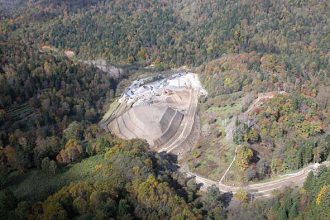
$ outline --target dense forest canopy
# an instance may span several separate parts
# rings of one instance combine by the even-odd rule
[[[322,167],[316,174],[310,174],[302,188],[275,192],[274,199],[250,202],[246,193],[241,191],[242,203],[227,207],[233,195],[220,192],[218,188],[212,186],[202,193],[198,184],[178,171],[177,160],[173,156],[149,152],[147,143],[140,140],[124,141],[102,131],[98,124],[109,105],[118,97],[131,80],[149,68],[150,74],[184,65],[196,71],[209,94],[200,104],[201,119],[206,120],[211,131],[198,145],[194,158],[196,167],[204,164],[202,150],[208,147],[220,148],[223,143],[217,141],[225,136],[224,131],[218,128],[223,116],[214,110],[232,109],[243,114],[258,94],[276,91],[285,91],[286,95],[278,95],[264,103],[246,116],[235,121],[236,130],[233,135],[235,144],[240,145],[237,165],[241,170],[236,173],[246,181],[254,181],[301,168],[310,163],[327,161],[330,157],[330,3],[326,0],[229,0],[136,0],[73,0],[69,1],[55,0],[0,0],[0,219],[107,219],[111,218],[128,219],[329,219],[330,185],[329,169]],[[123,66],[123,72],[116,77],[91,65],[87,61],[103,59],[115,66]],[[206,172],[213,171],[208,167]]]
[[[224,54],[255,51],[261,53],[279,54],[286,62],[286,68],[297,74],[319,74],[326,70],[329,64],[329,18],[328,13],[330,5],[327,1],[239,1],[156,1],[143,0],[139,1],[38,1],[31,3],[25,13],[14,19],[8,19],[3,22],[2,29],[10,35],[19,33],[27,41],[32,41],[39,44],[49,44],[56,47],[75,50],[82,57],[102,57],[112,61],[129,63],[134,62],[163,62],[167,64],[176,66],[184,64],[198,65],[206,61],[212,60]]]

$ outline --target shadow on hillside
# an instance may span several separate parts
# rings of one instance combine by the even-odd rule
[[[225,208],[227,208],[229,205],[233,197],[233,193],[231,192],[225,192],[227,193],[223,193],[221,196],[221,201],[222,201]]]
[[[157,176],[162,178],[166,178],[167,174],[173,178],[167,179],[167,180],[176,191],[178,195],[184,197],[187,201],[191,199],[191,193],[193,190],[196,194],[198,190],[202,190],[204,184],[200,183],[196,183],[195,176],[188,176],[183,172],[180,171],[180,167],[178,164],[178,159],[177,155],[169,153],[164,152],[158,153],[154,152],[152,153],[157,162]],[[222,202],[224,207],[227,208],[229,205],[233,197],[233,192],[227,192],[225,193],[221,193],[220,199]],[[216,187],[214,184],[212,187]],[[164,176],[164,172],[166,173]]]
[[[178,159],[177,155],[171,153],[161,152],[159,153],[154,153],[154,157],[155,157],[161,162],[160,167],[158,167],[161,171],[166,170],[174,172],[178,172],[180,167],[179,167],[178,163]]]

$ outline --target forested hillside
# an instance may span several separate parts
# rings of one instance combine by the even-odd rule
[[[279,201],[275,202],[275,203],[271,210],[271,214],[274,218],[281,219],[299,218],[302,219],[304,218],[309,219],[326,219],[330,218],[329,203],[330,202],[329,198],[330,194],[329,187],[329,180],[330,176],[329,169],[321,169],[321,171],[316,175],[311,174],[306,181],[303,187],[298,191],[290,191],[285,194],[281,194],[279,197]]]
[[[280,55],[280,58],[285,60],[286,68],[298,74],[315,74],[326,70],[329,64],[329,18],[328,13],[330,5],[326,0],[302,1],[201,1],[158,1],[143,0],[139,1],[70,1],[66,3],[59,1],[37,1],[29,6],[27,11],[15,19],[8,19],[2,23],[2,31],[13,30],[15,34],[19,33],[27,40],[41,44],[48,44],[61,48],[71,49],[75,51],[82,57],[102,57],[108,60],[120,62],[161,62],[171,65],[178,65],[187,64],[198,65],[207,60],[212,60],[226,53],[237,53],[255,51],[261,53],[271,53]]]
[[[212,216],[212,209],[207,208],[210,206],[218,213],[213,214],[220,217],[222,214],[222,203],[220,200],[220,193],[216,194],[197,197],[196,193],[197,185],[192,181],[188,181],[182,176],[175,175],[175,168],[171,163],[170,157],[162,158],[147,151],[147,146],[144,142],[135,140],[127,142],[106,139],[102,146],[107,151],[97,165],[93,168],[93,181],[86,181],[82,180],[64,187],[54,194],[50,196],[42,203],[33,203],[26,201],[18,203],[11,191],[3,190],[0,195],[1,200],[0,209],[2,219],[12,218],[19,219],[58,219],[87,218],[107,219],[111,218],[122,219],[153,219],[157,218],[168,219],[172,218],[179,219],[200,219],[205,209],[209,210],[209,215]],[[197,208],[193,208],[195,202],[199,204]],[[205,211],[205,217],[208,215]]]
[[[103,110],[103,105],[114,97],[117,81],[107,74],[97,69],[80,64],[76,64],[65,58],[57,55],[40,52],[38,48],[20,41],[8,40],[1,48],[1,78],[0,109],[1,115],[0,119],[1,135],[0,143],[3,148],[1,152],[5,158],[1,165],[4,169],[2,174],[5,175],[13,169],[23,170],[33,167],[40,167],[42,158],[55,159],[56,155],[70,138],[75,138],[82,141],[95,136],[100,130],[94,124],[98,122]],[[76,133],[70,134],[71,127]]]
[[[309,164],[330,160],[330,3],[326,0],[261,0],[162,0],[74,0],[68,1],[54,0],[0,1],[0,219],[266,219],[329,219],[330,187],[329,169],[323,168],[317,173],[309,176],[303,187],[274,193],[274,199],[248,202],[250,196],[246,194],[239,204],[228,204],[233,194],[221,192],[214,186],[203,192],[195,181],[179,173],[174,156],[149,152],[147,143],[140,140],[124,141],[104,132],[98,124],[107,108],[123,91],[129,82],[145,72],[152,74],[167,69],[185,66],[198,73],[210,96],[200,101],[199,110],[201,136],[195,149],[186,157],[187,167],[201,175],[218,181],[236,153],[239,158],[227,175],[226,181],[242,185],[299,169]],[[101,58],[116,66],[126,66],[118,78],[87,63]],[[250,106],[259,94],[275,93],[274,98],[265,101],[248,112]],[[233,141],[228,141],[231,131]]]

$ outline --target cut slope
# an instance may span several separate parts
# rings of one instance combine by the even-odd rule
[[[161,106],[135,106],[111,122],[108,128],[113,131],[117,135],[124,138],[128,139],[139,138],[147,140],[151,146],[163,144],[170,137],[176,132],[178,128],[183,117],[183,114],[173,108]]]

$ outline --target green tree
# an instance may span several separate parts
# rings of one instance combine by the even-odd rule
[[[46,157],[42,160],[41,165],[42,172],[43,170],[45,173],[49,173],[50,161],[48,157]]]
[[[51,175],[55,175],[57,172],[57,163],[53,160],[52,159],[49,163],[49,172]]]
[[[66,140],[72,139],[81,140],[83,136],[83,127],[81,123],[75,121],[71,123],[70,123],[68,127],[63,131],[63,136],[64,136]]]
[[[13,193],[9,189],[5,189],[0,191],[0,215],[1,219],[9,219],[12,214],[13,214],[12,211],[16,208],[17,202],[17,200]]]

